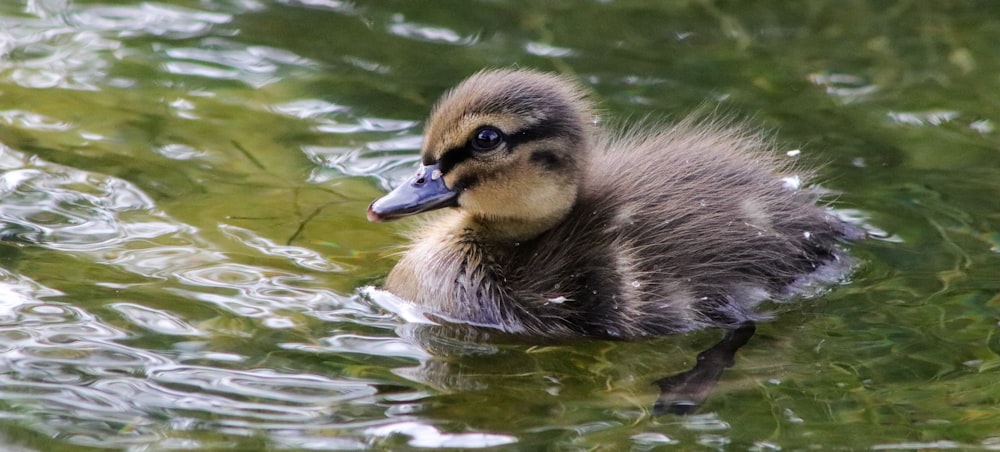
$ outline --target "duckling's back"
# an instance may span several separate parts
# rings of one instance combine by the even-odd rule
[[[640,130],[597,138],[575,206],[564,222],[531,241],[514,248],[499,264],[508,269],[508,282],[530,316],[526,326],[543,334],[566,330],[578,334],[623,337],[673,333],[711,326],[732,326],[762,317],[753,310],[763,300],[790,296],[798,281],[841,259],[836,243],[855,232],[816,203],[816,192],[799,186],[806,174],[793,175],[764,138],[729,124],[686,121],[649,136]]]

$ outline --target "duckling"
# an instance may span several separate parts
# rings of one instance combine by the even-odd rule
[[[445,94],[434,107],[426,127],[419,168],[415,175],[368,207],[368,220],[379,223],[441,208],[443,212],[416,230],[414,240],[388,275],[384,288],[445,321],[491,328],[514,334],[553,337],[587,336],[624,339],[684,332],[711,326],[733,328],[767,316],[754,310],[762,300],[789,297],[804,277],[842,257],[838,243],[855,236],[851,227],[816,205],[818,195],[788,182],[793,177],[762,135],[726,122],[689,119],[654,131],[647,128],[614,131],[599,126],[584,88],[561,76],[514,68],[479,71]]]

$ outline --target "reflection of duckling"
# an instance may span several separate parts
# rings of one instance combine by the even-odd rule
[[[446,94],[435,107],[426,130],[418,174],[368,207],[370,221],[382,221],[445,207],[454,207],[425,226],[389,275],[386,289],[447,320],[491,327],[514,333],[554,336],[586,335],[623,338],[687,331],[712,325],[731,327],[761,317],[751,309],[762,300],[787,294],[797,280],[838,259],[835,243],[854,232],[815,204],[816,196],[782,181],[784,168],[761,136],[730,125],[686,121],[660,131],[634,131],[608,135],[593,124],[591,106],[575,84],[557,76],[522,70],[494,70],[477,73]]]

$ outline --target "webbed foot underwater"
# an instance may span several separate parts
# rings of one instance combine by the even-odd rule
[[[791,170],[762,135],[729,123],[689,120],[655,129],[607,130],[598,125],[593,107],[582,88],[563,77],[524,70],[488,70],[475,74],[444,95],[435,106],[427,125],[417,174],[369,206],[368,219],[381,222],[433,210],[442,210],[414,233],[413,242],[387,277],[386,289],[446,320],[494,328],[513,333],[550,337],[586,336],[628,338],[684,332],[711,326],[733,327],[762,318],[754,309],[762,300],[790,297],[801,280],[842,258],[838,243],[858,236],[853,227],[830,215],[813,191],[786,182]]]

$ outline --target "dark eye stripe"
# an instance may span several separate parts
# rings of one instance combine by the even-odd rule
[[[508,152],[525,143],[538,140],[560,137],[566,134],[567,126],[560,121],[546,121],[508,135],[506,137]],[[440,170],[445,174],[461,162],[474,157],[474,152],[470,144],[466,143],[462,146],[450,149],[444,152],[438,162]],[[423,163],[429,165],[436,163],[426,158]]]
[[[473,152],[470,147],[468,145],[450,149],[444,152],[438,163],[440,169],[443,174],[447,174],[454,166],[470,158],[473,156]]]
[[[512,134],[508,135],[507,140],[511,148],[515,147],[520,144],[527,142],[545,139],[560,137],[564,135],[567,127],[559,121],[550,121],[540,123]]]
[[[564,166],[563,160],[555,153],[551,151],[542,149],[544,150],[535,150],[530,156],[530,161],[540,165],[550,171],[558,170]]]
[[[473,175],[464,176],[456,182],[454,187],[452,187],[453,190],[458,191],[464,190],[472,187],[478,184],[480,180],[479,176]]]

